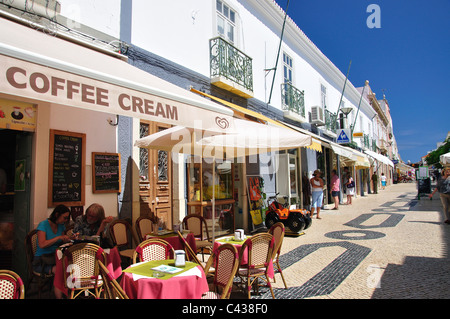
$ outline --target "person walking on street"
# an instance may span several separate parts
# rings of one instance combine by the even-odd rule
[[[386,185],[386,175],[385,177],[384,173],[382,173],[381,180],[382,189],[384,190]]]
[[[450,225],[450,167],[446,167],[443,171],[441,176],[438,181],[437,186],[434,190],[429,196],[430,200],[437,190],[440,194],[440,197],[443,207],[445,221],[443,222]]]
[[[352,197],[354,196],[355,192],[355,183],[351,175],[351,174],[348,175],[347,190],[346,194],[347,196],[347,205],[351,205],[352,203]]]
[[[313,174],[314,177],[310,179],[310,182],[312,190],[312,196],[311,211],[310,216],[312,217],[314,213],[315,209],[317,211],[316,219],[321,219],[319,216],[323,200],[323,190],[324,184],[322,179],[320,170],[315,170]]]
[[[372,176],[373,187],[374,189],[374,194],[378,194],[378,176],[376,171],[375,170]]]
[[[339,206],[340,188],[340,181],[338,176],[336,170],[332,170],[331,175],[331,185],[330,190],[331,188],[331,194],[334,200],[334,208],[331,210],[338,210]]]

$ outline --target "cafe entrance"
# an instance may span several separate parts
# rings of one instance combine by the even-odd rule
[[[26,256],[23,248],[25,237],[30,229],[30,180],[32,141],[33,133],[7,129],[0,129],[0,139],[2,142],[0,149],[0,165],[1,173],[6,180],[6,184],[0,193],[0,268],[5,269],[12,269],[25,278],[26,274]]]
[[[172,228],[172,184],[171,153],[163,150],[151,150],[140,148],[140,169],[139,178],[140,200],[140,212],[141,216],[156,216],[163,224],[163,229]],[[141,138],[151,134],[156,133],[171,127],[171,125],[161,123],[145,121],[140,122],[140,136]]]

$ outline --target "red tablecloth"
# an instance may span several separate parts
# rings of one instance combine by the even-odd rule
[[[130,299],[200,299],[209,289],[205,274],[200,266],[197,266],[189,272],[191,274],[181,274],[168,279],[161,279],[150,277],[139,276],[140,279],[134,280],[133,274],[124,271],[122,277],[120,284]],[[194,272],[198,275],[192,273]]]
[[[274,277],[274,272],[273,263],[272,261],[269,265],[268,270],[268,274],[269,278],[273,279]],[[248,263],[248,255],[247,251],[244,251],[242,258],[241,265],[244,265]],[[213,249],[217,249],[220,245],[225,243],[227,242],[220,242],[216,240],[214,243]],[[242,247],[242,244],[238,244],[232,243],[234,247],[235,246],[238,252],[238,255],[240,255],[240,251]],[[220,240],[224,238],[219,239]]]
[[[121,262],[121,258],[117,247],[110,249],[104,249],[107,258],[106,265],[105,265],[109,271],[112,277],[115,279],[119,278],[122,273]],[[54,286],[60,290],[65,294],[69,295],[64,283],[64,277],[62,261],[62,252],[57,250],[56,255],[56,265],[54,281]]]
[[[178,235],[170,235],[156,236],[152,234],[146,234],[145,239],[155,238],[159,238],[164,240],[171,244],[175,251],[176,250],[184,250],[184,246]],[[189,233],[185,239],[186,241],[194,252],[198,251],[197,250],[195,237],[194,237],[193,233]],[[174,256],[170,256],[171,259]]]

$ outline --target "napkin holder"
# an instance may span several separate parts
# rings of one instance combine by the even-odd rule
[[[235,232],[235,236],[234,234],[235,240],[240,241],[244,239],[244,230],[242,229],[236,229]]]
[[[175,261],[174,263],[176,267],[183,266],[185,266],[185,251],[183,250],[175,250],[175,254],[174,259],[175,257]]]

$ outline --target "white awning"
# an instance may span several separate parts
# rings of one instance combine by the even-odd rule
[[[349,149],[347,149],[334,143],[330,143],[331,147],[334,152],[340,156],[344,157],[348,160],[352,161],[356,161],[357,159],[355,154]]]
[[[172,84],[135,67],[119,59],[44,33],[5,19],[0,19],[0,93],[29,98],[58,104],[121,115],[188,127],[199,126],[198,121],[202,121],[202,128],[222,132],[234,130],[233,111],[216,103],[207,100],[187,90]]]
[[[235,119],[235,126],[237,133],[218,134],[214,132],[203,131],[176,126],[151,135],[147,136],[135,141],[135,146],[145,148],[160,149],[177,153],[192,154],[205,158],[228,159],[282,150],[304,147],[311,145],[311,136],[297,132],[288,128],[262,124],[251,121],[239,119]]]
[[[376,153],[372,151],[366,150],[364,150],[364,152],[378,161],[382,162],[383,163],[392,167],[394,167],[394,165],[392,161],[388,158],[385,156],[381,154]]]
[[[329,147],[330,147],[329,141],[327,141],[321,137],[309,131],[281,121],[277,121],[280,122],[280,123],[301,133],[306,134],[312,137],[312,143],[310,146],[306,146],[306,147],[316,151],[318,152],[322,152],[322,146]]]

